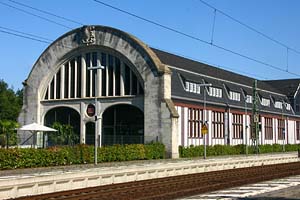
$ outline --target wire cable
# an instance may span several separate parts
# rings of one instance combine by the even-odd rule
[[[37,41],[43,43],[50,44],[50,42],[48,41],[43,40],[34,38],[32,37],[26,36],[19,34],[6,31],[2,30],[0,30],[0,32],[5,33],[11,35],[12,35],[23,38],[29,39],[35,41]]]
[[[285,70],[280,67],[267,63],[251,57],[234,51],[218,45],[214,44],[212,44],[209,42],[194,36],[175,29],[161,24],[157,22],[153,21],[137,15],[127,11],[111,5],[103,2],[99,0],[92,0],[99,4],[101,4],[105,6],[113,9],[131,16],[139,19],[157,26],[184,36],[189,38],[206,44],[230,53],[249,60],[266,66],[270,68],[276,69],[276,70],[291,74],[292,75],[300,77],[300,74],[295,73],[288,71]]]
[[[39,36],[36,35],[23,32],[8,28],[0,26],[0,29],[3,29],[7,31],[10,31],[25,35],[32,37],[38,38],[46,41],[53,42],[53,40],[50,40],[50,39]]]
[[[281,46],[289,49],[298,54],[300,54],[300,51],[297,50],[291,47],[290,47],[282,42],[279,41],[271,37],[247,24],[235,18],[228,14],[223,11],[222,11],[208,3],[203,0],[199,0],[201,3],[214,10],[216,10],[221,14],[225,16],[239,24],[260,35],[275,43],[276,43]]]
[[[47,11],[33,7],[26,4],[22,3],[12,0],[7,0],[13,3],[24,7],[29,8],[36,11],[52,16],[57,18],[62,19],[66,21],[74,23],[78,25],[82,25],[83,26],[84,24],[80,22],[74,20],[61,16],[57,15]]]
[[[2,2],[0,2],[0,4],[2,4],[3,5],[14,9],[27,14],[33,16],[37,17],[38,18],[42,19],[49,22],[60,26],[68,29],[74,29],[70,27],[63,24],[59,23],[47,18],[43,17],[27,11],[23,9],[19,8],[16,7],[6,3]]]
[[[55,41],[47,38],[46,38],[38,36],[33,34],[27,33],[12,29],[0,26],[0,27],[0,32],[3,33],[27,39],[43,43],[50,44],[54,42]],[[71,49],[73,48],[64,44],[59,43],[56,45],[60,46]],[[3,30],[1,30],[1,29],[5,29]]]

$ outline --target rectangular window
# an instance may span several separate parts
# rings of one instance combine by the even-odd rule
[[[270,104],[270,99],[262,98],[261,104],[264,106],[268,106],[269,108]]]
[[[70,98],[75,98],[75,59],[73,59],[72,61],[71,59],[70,66],[71,64],[70,71],[71,69],[70,76],[71,74],[70,80],[71,78],[70,83]]]
[[[279,140],[283,140],[284,138],[284,131],[285,127],[284,120],[282,119],[278,119],[278,138]]]
[[[115,94],[116,96],[120,96],[120,67],[121,63],[120,65],[120,60],[117,58],[115,58]]]
[[[130,69],[125,63],[125,80],[124,85],[125,91],[125,95],[131,95],[130,92],[130,80],[131,78],[130,73],[131,75],[130,70]]]
[[[77,98],[80,98],[81,96],[81,56],[77,57]]]
[[[59,70],[56,75],[56,99],[60,99],[60,94],[61,82],[60,84],[61,80],[61,70]]]
[[[236,101],[240,101],[240,93],[231,91],[229,93],[230,99]]]
[[[65,70],[64,83],[65,88],[64,89],[64,98],[68,98],[69,86],[69,63],[66,63],[64,66]]]
[[[185,91],[189,92],[194,93],[200,94],[200,88],[199,84],[187,81],[185,83]]]
[[[87,69],[90,67],[90,55],[88,52],[86,55],[86,97],[91,97],[92,94],[90,92],[90,81],[92,81],[92,76],[91,78],[90,70]]]
[[[272,140],[273,138],[273,122],[272,118],[265,117],[265,124],[264,128],[265,132],[265,139],[268,140]]]
[[[291,110],[291,105],[288,103],[286,103],[286,108],[287,110]]]
[[[197,84],[196,89],[196,93],[198,94],[202,93],[200,91],[200,85]]]
[[[114,85],[113,84],[113,75],[114,71],[113,67],[114,69],[113,64],[113,57],[114,56],[110,55],[108,57],[108,84],[109,82],[108,90],[108,94],[109,96],[113,96]]]
[[[246,98],[246,102],[248,103],[252,103],[252,96],[251,95],[247,95]]]
[[[222,89],[213,87],[209,87],[209,95],[215,97],[222,98]]]
[[[189,108],[188,115],[188,137],[193,137],[197,138],[202,137],[201,130],[201,129],[203,122],[203,110],[194,108]]]
[[[108,70],[107,67],[107,60],[106,56],[107,57],[105,53],[101,53],[101,65],[105,67],[102,71],[102,75],[101,80],[102,78],[102,96],[106,96],[106,77],[107,79],[106,74],[106,70]]]
[[[242,139],[243,137],[243,115],[239,114],[232,114],[232,119],[233,117],[232,122],[233,134],[233,138],[235,139]]]
[[[222,112],[212,111],[212,137],[215,138],[224,138],[224,112]]]
[[[276,101],[274,107],[277,108],[282,109],[282,102]]]
[[[185,88],[186,86],[185,90],[188,91],[189,91],[189,84],[190,86],[189,82],[186,81],[185,84]]]
[[[297,140],[300,140],[300,121],[296,121],[296,136]]]

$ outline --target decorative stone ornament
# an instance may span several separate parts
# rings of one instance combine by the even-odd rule
[[[84,44],[88,46],[88,45],[95,44],[95,26],[83,26],[80,30],[80,35],[79,40],[81,44]]]

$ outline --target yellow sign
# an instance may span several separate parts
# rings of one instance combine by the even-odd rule
[[[203,135],[208,133],[208,128],[206,124],[203,124],[201,128],[201,132]]]

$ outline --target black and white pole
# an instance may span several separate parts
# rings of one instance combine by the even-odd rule
[[[95,136],[94,153],[94,164],[97,165],[97,155],[98,139],[98,125],[97,127],[98,114],[97,97],[99,95],[98,93],[98,89],[97,78],[98,78],[97,74],[97,70],[100,69],[105,69],[105,67],[100,64],[99,66],[93,66],[86,68],[89,70],[96,70],[95,73]]]

